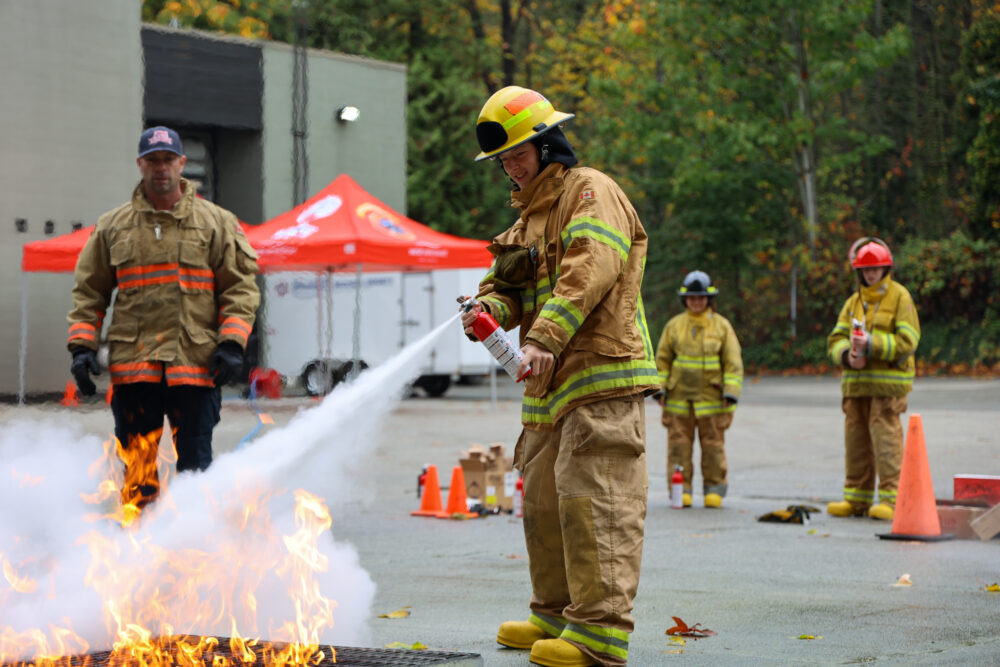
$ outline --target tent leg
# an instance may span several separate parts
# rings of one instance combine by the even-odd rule
[[[21,319],[18,367],[19,378],[18,405],[23,407],[25,400],[25,370],[27,346],[27,326],[28,304],[28,286],[26,276],[22,275],[21,286]]]
[[[353,318],[352,349],[352,356],[351,379],[355,379],[359,373],[360,353],[360,331],[361,325],[360,321],[361,297],[362,265],[358,264],[356,270],[355,297],[355,304]]]

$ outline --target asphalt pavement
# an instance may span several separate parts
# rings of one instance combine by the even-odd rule
[[[746,378],[734,424],[727,435],[730,491],[721,509],[704,509],[697,475],[694,507],[680,511],[668,507],[665,436],[654,401],[645,402],[650,485],[643,562],[630,647],[630,665],[824,665],[870,663],[883,665],[1000,664],[1000,595],[984,589],[1000,580],[1000,541],[959,540],[930,543],[878,539],[876,533],[890,531],[890,525],[865,518],[841,519],[815,512],[807,525],[760,523],[755,517],[790,504],[824,505],[839,497],[844,475],[839,382],[833,378]],[[436,464],[446,487],[450,471],[469,444],[503,442],[511,454],[519,429],[519,386],[501,377],[494,392],[488,383],[453,386],[442,399],[415,394],[402,400],[381,424],[372,464],[374,491],[370,498],[336,509],[332,530],[336,540],[353,544],[377,587],[370,623],[370,647],[420,643],[434,650],[478,654],[486,666],[528,665],[527,652],[501,648],[494,639],[503,620],[526,618],[530,588],[520,519],[504,514],[464,521],[428,519],[409,516],[418,506],[415,481],[423,463]],[[921,415],[935,497],[951,499],[955,473],[1000,474],[1000,381],[993,379],[919,379],[911,396],[903,427],[912,413]],[[214,443],[219,453],[232,449],[257,423],[256,412],[233,392],[228,392]],[[259,401],[278,427],[315,402],[303,397]],[[111,416],[103,405],[74,408],[87,429],[103,435],[111,429]],[[713,631],[716,635],[675,644],[666,634],[675,617]],[[1,415],[33,418],[61,408],[6,408]],[[393,620],[378,616],[408,606],[410,616]],[[903,574],[910,574],[912,586],[893,586]]]

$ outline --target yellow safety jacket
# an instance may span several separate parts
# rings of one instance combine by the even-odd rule
[[[842,367],[842,394],[846,397],[875,396],[905,396],[911,390],[915,372],[914,354],[920,340],[920,324],[910,293],[888,274],[872,286],[862,286],[846,300],[827,342],[829,356],[835,365]],[[872,335],[866,366],[859,370],[852,369],[844,363],[844,353],[850,349],[852,319],[863,321],[867,332]]]
[[[233,214],[195,195],[195,186],[182,178],[183,195],[171,211],[155,211],[139,184],[129,202],[101,216],[77,261],[69,322],[68,347],[98,348],[104,317],[117,287],[111,320],[106,335],[109,345],[109,367],[112,383],[159,382],[165,377],[168,385],[215,386],[209,371],[210,358],[220,342],[231,341],[245,348],[261,297],[254,278],[257,272],[256,255]]]
[[[478,300],[505,330],[520,326],[520,345],[530,342],[555,354],[556,362],[553,372],[528,376],[522,406],[522,421],[525,427],[548,430],[569,410],[576,406],[609,398],[651,393],[659,385],[640,292],[647,245],[647,235],[630,201],[613,180],[597,170],[554,163],[547,166],[525,190],[512,193],[512,204],[522,211],[516,224],[495,238],[489,249],[495,256],[494,264],[480,285]],[[508,259],[514,257],[528,258],[528,271],[510,271]]]
[[[672,318],[665,327],[657,346],[656,363],[662,388],[666,395],[664,410],[670,413],[687,416],[692,402],[696,417],[733,412],[740,397],[743,377],[743,366],[740,343],[731,324],[727,319],[709,308],[697,316],[687,311]],[[727,406],[725,398],[733,399],[734,404]]]

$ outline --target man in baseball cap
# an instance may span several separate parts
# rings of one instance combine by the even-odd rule
[[[158,151],[168,151],[179,155],[183,155],[183,149],[181,140],[178,134],[173,130],[164,126],[158,126],[147,129],[143,132],[140,138],[138,150],[138,157],[143,157],[150,153]]]

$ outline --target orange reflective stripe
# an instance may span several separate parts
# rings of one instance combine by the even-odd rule
[[[222,336],[234,336],[240,338],[245,344],[251,331],[251,326],[243,319],[236,317],[228,317],[222,323],[218,332]]]
[[[119,288],[131,288],[163,283],[177,282],[179,266],[175,263],[166,263],[125,268],[116,271],[116,276]]]
[[[161,382],[163,375],[163,371],[162,364],[158,363],[140,362],[141,363],[121,364],[112,364],[109,368],[113,384],[124,384],[142,382]]]
[[[83,322],[74,324],[69,327],[68,341],[81,340],[96,341],[97,337],[97,328],[95,325]]]
[[[198,269],[182,267],[175,263],[164,263],[151,265],[132,267],[118,270],[116,274],[119,288],[133,288],[152,285],[177,282],[184,288],[214,291],[214,272],[209,269]]]
[[[166,369],[166,377],[168,386],[188,385],[205,386],[214,386],[214,383],[207,367],[191,366],[171,366]]]
[[[214,290],[214,271],[207,269],[196,269],[180,267],[179,272],[179,281],[181,286],[185,288],[194,289]]]

